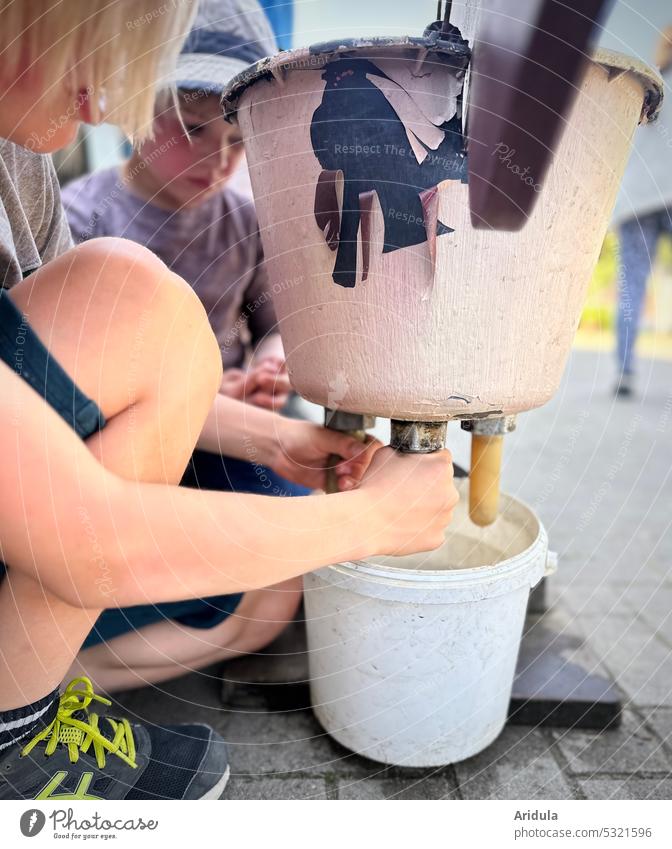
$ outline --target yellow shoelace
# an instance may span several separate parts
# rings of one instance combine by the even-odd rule
[[[59,744],[67,745],[70,762],[77,762],[80,752],[85,753],[92,747],[99,768],[103,769],[107,752],[119,757],[131,767],[136,768],[135,756],[136,752],[132,729],[127,719],[123,718],[118,720],[107,717],[102,717],[111,727],[114,736],[111,740],[106,738],[99,729],[99,714],[89,712],[88,707],[93,700],[109,706],[110,701],[94,693],[91,681],[86,676],[72,680],[60,698],[57,714],[49,726],[37,734],[22,750],[22,756],[27,755],[41,741],[48,740],[45,750],[46,757],[53,754]],[[86,713],[87,721],[72,717],[78,710]]]

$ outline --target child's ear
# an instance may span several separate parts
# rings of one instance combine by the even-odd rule
[[[93,94],[89,88],[81,88],[76,96],[76,102],[78,109],[77,115],[79,119],[85,123],[90,124],[96,123],[96,117],[92,108],[92,98]]]
[[[105,115],[107,104],[107,99],[104,90],[100,90],[96,93],[91,86],[78,90],[76,98],[77,119],[88,124],[98,124],[105,120]]]

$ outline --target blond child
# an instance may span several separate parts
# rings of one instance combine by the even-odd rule
[[[86,5],[47,0],[24,3],[0,0],[0,337],[0,547],[6,570],[0,585],[0,799],[214,798],[221,794],[229,774],[225,744],[208,726],[148,727],[93,712],[96,695],[88,678],[59,689],[101,609],[245,592],[251,609],[227,635],[229,645],[211,644],[212,660],[253,641],[263,597],[254,592],[334,561],[437,548],[456,501],[449,453],[402,457],[373,445],[363,455],[351,440],[221,396],[222,357],[203,308],[192,288],[147,250],[129,240],[102,238],[72,248],[48,153],[70,143],[81,121],[113,120],[132,136],[143,136],[151,124],[157,81],[174,57],[191,22],[191,3],[177,1],[161,16],[144,0],[88,0]],[[288,500],[175,487],[207,422],[219,433],[223,452],[243,458],[250,441],[270,467],[306,485],[319,487],[330,452],[345,458],[338,468],[344,492]],[[143,674],[153,681],[156,657],[149,656]],[[193,657],[175,659],[187,669]]]

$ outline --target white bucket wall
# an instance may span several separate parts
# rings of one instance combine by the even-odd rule
[[[657,84],[646,68],[615,54],[601,53],[589,68],[535,211],[525,229],[517,234],[472,229],[469,217],[467,185],[454,180],[439,183],[439,218],[455,231],[436,238],[436,267],[426,243],[382,254],[383,212],[375,202],[371,225],[371,257],[368,279],[348,289],[336,285],[330,276],[335,260],[314,217],[315,188],[321,169],[310,142],[310,121],[324,94],[320,57],[300,51],[280,56],[271,79],[258,79],[241,93],[236,114],[243,133],[270,280],[292,383],[302,396],[321,405],[403,419],[436,420],[476,414],[507,414],[536,407],[549,399],[558,386],[622,176],[647,89]],[[419,52],[402,46],[382,52],[403,62],[415,61]],[[363,47],[361,54],[376,62],[377,51]],[[524,168],[514,155],[507,165]]]
[[[512,497],[503,495],[501,515],[493,526],[481,529],[469,522],[464,498],[458,507],[443,549],[431,554],[336,565],[304,577],[312,704],[321,725],[344,746],[374,760],[397,765],[430,767],[453,763],[480,752],[496,738],[505,724],[530,588],[540,580],[549,564],[547,535],[533,511]],[[436,569],[449,563],[467,568]],[[500,562],[483,563],[484,558]]]

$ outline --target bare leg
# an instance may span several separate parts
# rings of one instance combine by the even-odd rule
[[[129,479],[177,483],[186,466],[221,379],[221,358],[204,311],[193,291],[147,250],[124,240],[102,239],[83,244],[44,267],[12,290],[11,295],[35,331],[82,390],[99,404],[108,421],[104,430],[88,439],[88,446],[106,467]],[[10,563],[6,578],[0,585],[0,710],[12,709],[40,698],[61,683],[99,611],[71,607],[48,592],[35,581],[12,571]],[[105,607],[106,597],[102,591],[100,608]]]
[[[275,639],[294,617],[300,601],[302,578],[291,580],[267,589],[246,593],[233,615],[212,629],[189,628],[168,620],[123,635],[80,652],[70,671],[70,676],[87,675],[98,690],[110,693],[125,689],[131,689],[176,678],[196,669],[243,654],[259,651]]]

